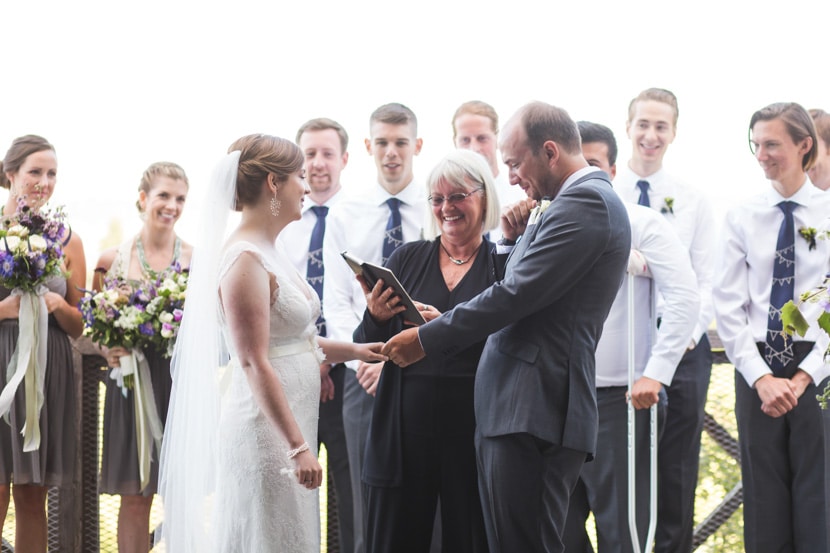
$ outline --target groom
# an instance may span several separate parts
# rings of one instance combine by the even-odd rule
[[[383,351],[401,368],[426,356],[444,358],[489,335],[478,368],[475,388],[476,436],[480,489],[491,552],[560,552],[569,496],[583,464],[595,449],[597,426],[594,353],[604,322],[622,280],[630,250],[630,228],[625,209],[603,172],[589,166],[582,155],[577,126],[564,110],[537,101],[521,108],[504,128],[500,148],[512,185],[518,185],[541,205],[530,214],[518,207],[502,215],[503,236],[498,253],[509,253],[502,280],[478,296],[425,325],[402,332],[387,343]]]

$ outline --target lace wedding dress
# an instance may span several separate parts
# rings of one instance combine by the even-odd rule
[[[229,382],[222,398],[219,428],[217,485],[214,507],[214,524],[216,552],[316,552],[320,551],[318,492],[309,490],[300,485],[294,472],[294,462],[286,458],[290,447],[282,434],[258,407],[244,372],[234,361],[235,355],[231,349],[232,360],[224,379]],[[241,255],[248,253],[255,256],[277,283],[277,290],[270,307],[270,362],[280,380],[292,412],[308,444],[316,449],[320,385],[319,366],[323,356],[316,344],[316,322],[320,309],[319,300],[313,290],[295,271],[288,260],[264,253],[251,243],[239,242],[228,247],[220,266],[220,279]],[[229,339],[227,323],[221,319],[222,330]]]

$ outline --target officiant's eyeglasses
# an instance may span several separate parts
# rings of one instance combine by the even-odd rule
[[[446,201],[448,204],[453,205],[460,203],[476,192],[484,190],[481,188],[477,188],[467,193],[454,193],[447,196],[448,197],[431,195],[427,198],[433,207],[439,207]]]

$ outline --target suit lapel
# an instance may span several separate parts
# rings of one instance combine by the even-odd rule
[[[505,268],[505,275],[511,266],[521,258],[526,250],[535,238],[539,228],[544,222],[560,195],[559,194],[551,200],[551,204],[544,213],[540,216],[535,224],[528,227],[508,257]],[[602,180],[612,186],[610,181],[602,171],[597,170],[589,173],[580,178],[569,187],[577,186],[588,180],[595,179]]]

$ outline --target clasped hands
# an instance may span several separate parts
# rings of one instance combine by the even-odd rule
[[[812,376],[800,369],[790,378],[775,377],[771,374],[767,374],[755,381],[754,387],[761,401],[761,410],[770,417],[777,418],[786,414],[797,406],[798,400],[812,381]]]

